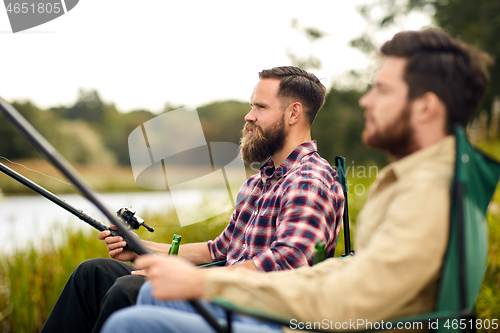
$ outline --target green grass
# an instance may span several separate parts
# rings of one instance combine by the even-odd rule
[[[500,319],[500,191],[497,190],[493,201],[490,206],[490,214],[488,215],[489,235],[489,251],[487,267],[485,277],[477,303],[477,311],[480,319]]]
[[[0,276],[4,277],[1,289],[6,291],[0,297],[0,308],[6,317],[0,323],[0,332],[38,332],[46,319],[56,301],[58,296],[72,271],[80,261],[90,258],[102,256],[106,254],[105,248],[93,237],[89,237],[89,234],[82,231],[76,232],[66,229],[67,241],[63,246],[55,248],[50,246],[50,240],[46,240],[42,250],[37,250],[32,246],[25,250],[18,250],[15,255],[2,258],[0,268]]]
[[[482,319],[500,319],[500,189],[498,186],[493,199],[490,204],[488,214],[489,236],[489,250],[487,267],[483,284],[476,304],[478,317]],[[500,140],[488,140],[490,141],[477,142],[476,146],[494,158],[500,160]],[[494,332],[491,328],[489,331]]]

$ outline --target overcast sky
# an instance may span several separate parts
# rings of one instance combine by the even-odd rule
[[[17,99],[30,99],[41,107],[72,104],[76,99],[79,88],[97,89],[105,101],[114,102],[121,111],[143,108],[158,112],[168,102],[174,105],[190,104],[195,106],[218,100],[234,99],[247,101],[258,78],[257,73],[263,69],[290,64],[287,54],[287,49],[300,56],[315,55],[323,62],[322,69],[313,71],[329,88],[346,70],[365,68],[369,60],[360,52],[349,47],[349,41],[362,33],[366,24],[356,10],[357,6],[369,0],[283,1],[176,1],[154,0],[131,1],[127,0],[80,0],[77,6],[66,14],[50,22],[23,32],[12,34],[6,11],[0,8],[1,69],[0,96],[10,101]],[[294,18],[304,27],[313,26],[328,33],[326,37],[312,44],[290,24]],[[408,21],[406,28],[417,29],[430,23],[426,17],[415,17]]]

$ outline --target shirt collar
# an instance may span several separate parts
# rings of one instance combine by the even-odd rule
[[[429,160],[434,160],[443,158],[445,159],[454,157],[454,153],[455,141],[454,136],[450,135],[440,141],[426,148],[416,151],[416,152],[388,165],[388,166],[381,170],[379,177],[380,180],[387,176],[391,177],[400,178],[419,167],[420,164],[425,163]]]
[[[281,178],[294,168],[294,166],[300,162],[303,157],[317,151],[317,144],[315,140],[303,143],[293,150],[291,154],[287,158],[277,169],[271,157],[260,167],[260,171],[261,177],[265,179],[271,177],[275,172],[277,178]]]

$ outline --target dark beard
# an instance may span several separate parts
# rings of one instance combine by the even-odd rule
[[[410,123],[411,111],[411,107],[410,103],[407,103],[400,115],[395,121],[384,128],[377,128],[378,131],[368,138],[365,133],[362,134],[363,142],[369,147],[386,151],[393,157],[397,159],[401,158],[410,154],[417,150],[413,141],[413,129]]]
[[[251,122],[246,123],[242,132],[242,137],[240,141],[240,150],[243,161],[247,164],[250,164],[254,162],[263,162],[284,147],[286,135],[284,129],[284,114],[283,117],[274,127],[264,131],[258,126]],[[250,130],[254,131],[252,135],[248,134]]]

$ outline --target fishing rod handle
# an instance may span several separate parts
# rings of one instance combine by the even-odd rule
[[[79,210],[78,209],[79,213],[78,217],[85,222],[96,229],[102,232],[107,230],[110,231],[110,236],[115,236],[122,237],[127,244],[124,248],[124,250],[129,250],[135,253],[137,253],[135,247],[128,241],[127,237],[124,236],[117,230],[112,229],[108,226],[100,222],[89,215],[83,212],[83,210]]]
[[[124,236],[117,230],[112,229],[108,227],[104,230],[108,230],[110,231],[110,235],[108,237],[112,236],[117,237],[115,236],[122,237],[125,242],[126,242],[126,246],[122,248],[125,250],[128,250],[140,255],[140,253],[138,253],[132,242],[129,242],[127,237]]]

